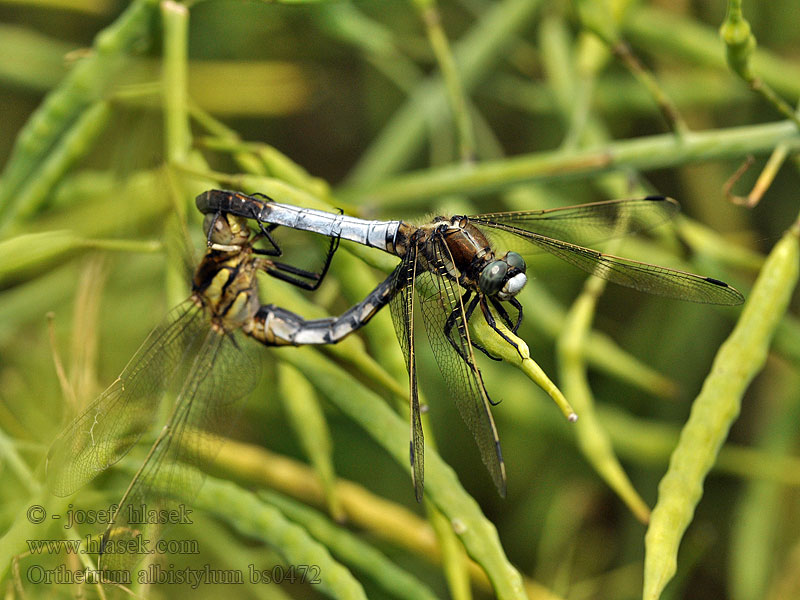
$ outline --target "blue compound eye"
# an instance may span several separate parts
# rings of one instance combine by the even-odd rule
[[[526,270],[526,264],[522,256],[515,252],[510,251],[506,254],[504,258],[505,262],[507,262],[509,266],[513,267],[524,273]]]
[[[487,295],[493,295],[500,291],[503,287],[508,269],[508,262],[501,260],[497,260],[488,264],[482,271],[479,280],[479,287],[482,292]]]

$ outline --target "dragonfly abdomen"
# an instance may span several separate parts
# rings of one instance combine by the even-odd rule
[[[305,320],[297,314],[271,304],[261,306],[252,319],[242,330],[247,334],[268,346],[303,345],[312,345],[336,343],[365,324],[383,307],[391,300],[395,292],[395,282],[393,277],[389,277],[374,290],[363,300],[339,316],[312,320]]]

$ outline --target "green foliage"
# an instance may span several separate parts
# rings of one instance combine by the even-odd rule
[[[614,253],[732,282],[748,299],[744,309],[689,305],[603,285],[552,259],[530,264],[519,352],[476,323],[472,333],[506,360],[480,362],[494,407],[508,475],[508,499],[500,499],[447,395],[420,327],[417,345],[421,391],[427,403],[425,501],[415,503],[408,462],[407,375],[387,310],[335,347],[262,349],[266,374],[248,402],[198,496],[178,499],[192,510],[193,525],[173,526],[164,538],[198,542],[199,553],[173,552],[160,567],[284,573],[293,566],[316,565],[323,583],[159,584],[146,591],[153,597],[427,597],[788,599],[800,596],[797,508],[800,327],[792,297],[798,270],[796,106],[800,85],[799,40],[794,1],[716,7],[618,1],[566,3],[560,0],[284,2],[134,0],[119,12],[106,0],[91,0],[65,8],[50,0],[12,3],[0,11],[2,119],[0,195],[0,563],[7,597],[72,597],[78,588],[35,582],[36,569],[92,569],[97,556],[36,553],[30,540],[81,540],[103,531],[84,522],[68,529],[48,517],[74,509],[106,508],[120,498],[148,447],[144,445],[69,499],[52,498],[42,486],[45,450],[64,423],[112,382],[161,315],[189,294],[191,268],[205,247],[194,195],[213,186],[262,192],[279,201],[371,217],[427,220],[432,215],[543,208],[658,192],[679,199],[686,214],[644,238],[621,241]],[[262,280],[262,299],[311,318],[337,314],[364,297],[397,263],[391,256],[343,243],[324,285],[312,296],[268,277]],[[749,154],[757,164],[726,191],[726,182]],[[570,404],[580,416],[576,426],[566,422]],[[34,506],[45,508],[48,519],[36,522]]]

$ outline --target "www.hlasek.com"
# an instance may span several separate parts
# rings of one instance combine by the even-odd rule
[[[318,584],[322,583],[320,566],[316,565],[290,565],[285,567],[277,565],[269,569],[259,569],[253,564],[249,564],[246,569],[214,569],[207,563],[201,569],[187,567],[178,569],[171,563],[167,568],[157,564],[151,564],[144,568],[133,573],[127,570],[86,570],[70,570],[64,564],[54,569],[47,569],[37,563],[28,567],[25,572],[27,581],[33,584],[106,583],[132,585],[134,580],[140,584],[186,584],[195,589],[202,585],[237,584],[305,583],[310,584]]]
[[[157,553],[170,555],[189,554],[199,554],[199,544],[197,540],[191,539],[176,540],[168,539],[160,539],[154,542],[140,535],[120,540],[109,539],[105,540],[88,534],[84,539],[27,539],[28,548],[31,555],[44,554],[58,554],[62,553],[75,555],[82,554],[126,554],[149,555]]]

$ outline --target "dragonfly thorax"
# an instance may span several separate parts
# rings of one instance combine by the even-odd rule
[[[455,216],[448,220],[444,217],[439,217],[433,221],[440,224],[437,228],[447,246],[447,253],[454,268],[454,276],[460,280],[462,285],[473,286],[477,283],[477,288],[483,295],[495,297],[499,300],[504,301],[511,299],[523,288],[527,281],[525,260],[517,252],[508,252],[501,258],[497,258],[488,239],[480,229],[470,222],[468,217]]]

